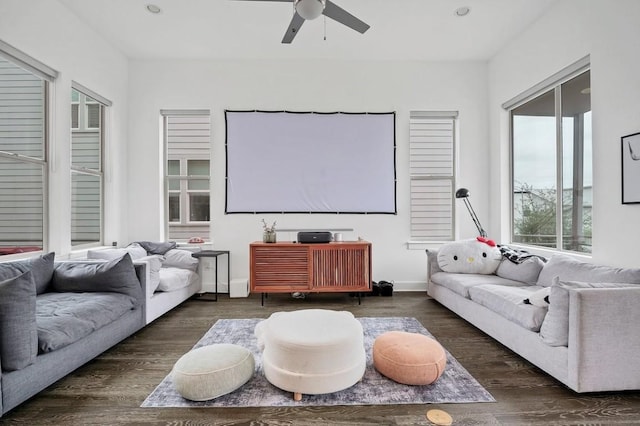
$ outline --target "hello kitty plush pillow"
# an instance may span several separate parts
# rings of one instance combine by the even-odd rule
[[[446,272],[458,273],[489,274],[495,273],[501,261],[502,256],[500,250],[496,245],[494,241],[481,237],[475,239],[463,240],[444,244],[438,251],[437,259],[439,267]]]

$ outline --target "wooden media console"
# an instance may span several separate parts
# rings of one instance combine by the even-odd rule
[[[264,295],[269,293],[350,292],[358,293],[371,291],[371,243],[364,241],[340,242],[306,244],[289,242],[266,243],[258,242],[250,244],[250,291],[262,293],[262,303],[264,303]]]

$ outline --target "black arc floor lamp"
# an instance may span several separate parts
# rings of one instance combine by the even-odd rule
[[[455,198],[462,199],[481,237],[487,238],[487,232],[483,229],[477,216],[469,201],[469,190],[465,188],[459,188],[455,194]]]

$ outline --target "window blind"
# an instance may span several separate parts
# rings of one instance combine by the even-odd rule
[[[210,115],[169,115],[166,122],[167,124],[166,130],[168,157],[170,159],[190,158],[193,159],[209,159],[210,153]]]
[[[413,111],[410,114],[409,129],[410,156],[409,160],[410,178],[411,220],[411,239],[417,241],[450,241],[454,239],[455,138],[455,121],[457,117],[457,112],[441,112]]]

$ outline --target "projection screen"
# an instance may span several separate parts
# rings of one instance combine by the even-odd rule
[[[345,213],[396,214],[395,131],[395,112],[383,113],[333,113],[270,111],[227,111],[225,112],[226,130],[226,196],[225,213]]]

